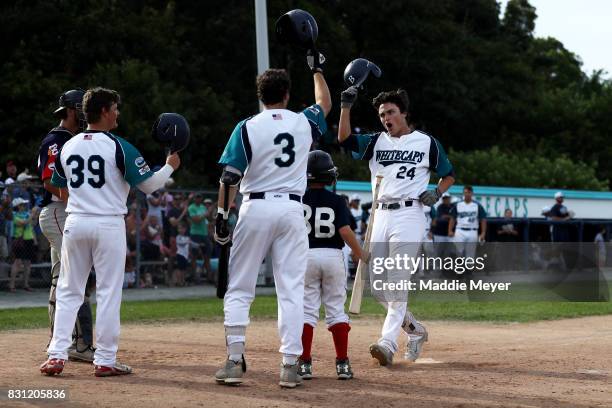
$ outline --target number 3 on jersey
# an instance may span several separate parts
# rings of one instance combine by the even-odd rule
[[[105,183],[105,174],[104,176],[105,164],[104,159],[98,155],[91,155],[87,161],[87,171],[94,177],[88,177],[87,180],[88,184],[94,188],[101,188]],[[85,161],[83,157],[79,155],[70,155],[65,163],[72,169],[70,181],[70,186],[73,188],[79,188],[85,181]]]
[[[277,166],[282,167],[290,167],[294,163],[295,159],[295,142],[294,138],[291,134],[287,133],[279,133],[274,139],[274,145],[282,145],[282,153],[281,157],[277,157],[274,161]],[[285,161],[285,155],[288,156]],[[287,144],[283,144],[284,141]]]
[[[328,207],[317,207],[315,213],[314,221],[315,223],[315,238],[332,238],[335,234],[335,225],[334,227],[335,214],[333,209]],[[312,232],[312,227],[309,221],[312,215],[312,208],[305,204],[303,204],[308,235]],[[322,228],[325,228],[327,231],[323,233]],[[324,213],[326,217],[323,219]]]

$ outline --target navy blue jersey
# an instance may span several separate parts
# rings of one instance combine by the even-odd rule
[[[340,249],[344,247],[344,242],[339,232],[340,228],[350,225],[350,212],[343,198],[325,189],[308,189],[303,197],[303,203],[307,225],[310,248],[333,248]]]
[[[41,181],[51,178],[55,167],[55,162],[62,147],[73,135],[70,131],[62,127],[58,127],[51,130],[43,140],[39,149],[38,162],[38,173]],[[44,196],[41,205],[43,207],[49,204],[52,200],[52,194],[45,189],[44,192]]]

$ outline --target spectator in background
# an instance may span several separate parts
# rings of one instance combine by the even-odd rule
[[[451,200],[451,196],[448,192],[442,193],[442,201],[435,209],[435,217],[432,217],[432,227],[431,232],[432,232],[436,256],[443,258],[451,255],[452,251],[452,245],[449,243],[453,241],[448,235],[448,225],[451,217],[450,212],[452,208]]]
[[[555,193],[554,197],[556,202],[552,207],[549,214],[551,220],[559,222],[569,221],[571,217],[570,213],[565,205],[563,205],[564,199],[564,194],[560,191]],[[569,242],[570,240],[569,225],[556,224],[552,226],[552,242]]]
[[[601,271],[605,267],[606,263],[606,246],[605,242],[606,226],[602,225],[599,230],[594,240],[597,246],[596,251],[597,257],[596,255],[597,261],[597,266]]]
[[[4,184],[7,186],[17,181],[17,168],[15,164],[12,160],[9,160],[6,164],[6,174],[7,176],[5,180],[4,179]]]
[[[174,237],[172,239],[176,248],[176,255],[175,268],[170,282],[170,286],[185,286],[185,280],[186,272],[190,264],[190,255],[192,243],[191,239],[188,234],[188,229],[186,223],[182,222],[178,226],[178,234]]]
[[[497,241],[502,242],[518,242],[518,232],[515,225],[512,221],[513,213],[511,209],[506,209],[504,212],[504,223],[500,225],[496,232],[497,236]]]
[[[356,223],[356,228],[354,232],[357,238],[360,243],[362,242],[362,235],[365,231],[365,225],[363,215],[363,211],[360,206],[361,198],[356,194],[351,196],[349,204],[350,211],[354,218]]]
[[[204,268],[207,270],[205,276],[209,277],[213,274],[210,265],[210,257],[212,245],[209,237],[208,218],[208,210],[203,203],[203,195],[199,192],[194,195],[194,202],[188,206],[188,212],[191,223],[190,234],[191,240],[199,246],[199,254],[197,254],[203,258]],[[195,284],[200,283],[202,270],[198,266],[196,269]]]
[[[163,220],[162,215],[162,209],[164,204],[162,202],[162,194],[164,193],[158,190],[151,194],[147,195],[147,203],[148,207],[147,216],[155,216],[160,223]]]
[[[183,221],[186,217],[187,213],[187,206],[182,193],[176,193],[170,202],[170,207],[167,212],[166,216],[168,220],[169,229],[168,234],[170,240],[178,235],[178,227],[179,223]]]
[[[141,247],[142,258],[147,261],[152,261],[159,260],[161,252],[160,248],[162,228],[156,216],[147,216],[141,226],[140,236],[141,240]]]
[[[12,202],[12,206],[14,210],[13,217],[14,222],[12,246],[14,261],[12,266],[9,287],[10,292],[16,292],[15,283],[17,274],[19,269],[23,269],[24,275],[24,290],[29,292],[33,290],[29,287],[29,280],[31,265],[31,260],[33,259],[35,252],[33,229],[33,221],[37,214],[36,210],[29,211],[27,207],[28,201],[21,198],[15,198]]]
[[[8,247],[8,241],[9,227],[13,217],[10,198],[8,195],[2,195],[0,198],[0,261],[1,261],[7,258],[9,254]]]

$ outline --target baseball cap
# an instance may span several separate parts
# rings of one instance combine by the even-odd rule
[[[557,199],[555,198],[560,198],[564,197],[564,194],[560,191],[559,191],[555,193],[554,198]]]
[[[210,203],[211,205],[213,202],[213,200],[209,198],[205,198],[207,199],[204,199],[204,203],[206,204]]]
[[[451,197],[450,193],[448,193],[447,191],[442,194],[442,198]]]
[[[12,207],[16,207],[22,204],[26,204],[30,202],[29,201],[20,197],[16,197],[18,198],[13,199],[12,204],[11,202]]]
[[[550,212],[551,211],[551,207],[549,206],[543,206],[541,210],[541,214],[544,215]]]
[[[58,104],[58,108],[53,112],[56,116],[67,108],[78,109],[82,109],[83,98],[85,94],[85,91],[81,89],[73,89],[63,93],[59,98]]]
[[[361,201],[361,199],[359,195],[355,194],[353,194],[352,196],[351,194],[350,201]]]

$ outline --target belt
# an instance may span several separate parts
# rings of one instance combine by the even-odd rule
[[[459,228],[460,230],[469,231],[478,231],[478,228]]]
[[[248,197],[250,199],[265,199],[266,197],[266,193],[262,192],[253,192],[255,193],[250,193]],[[300,196],[296,194],[289,194],[288,197],[291,200],[296,201],[301,203],[301,196]],[[267,194],[272,194],[272,197],[277,198],[281,198],[287,194],[285,193],[269,193]]]
[[[395,210],[404,207],[411,207],[413,204],[414,200],[408,200],[399,202],[391,203],[379,203],[378,205],[378,209],[389,210]]]

